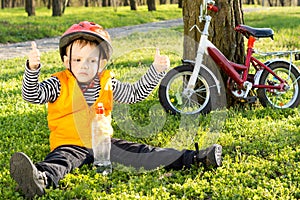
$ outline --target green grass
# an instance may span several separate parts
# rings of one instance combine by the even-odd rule
[[[168,171],[161,169],[148,172],[137,172],[117,166],[111,176],[107,177],[96,174],[92,166],[85,166],[70,173],[61,181],[58,189],[48,189],[47,194],[39,199],[143,199],[147,200],[168,199],[300,199],[300,165],[300,113],[298,108],[294,109],[278,110],[263,108],[259,105],[251,108],[246,106],[213,113],[193,119],[190,124],[185,124],[186,119],[167,115],[162,111],[159,103],[156,89],[144,102],[129,106],[129,112],[124,114],[125,124],[132,120],[136,126],[146,132],[146,137],[138,136],[133,132],[124,128],[124,122],[118,112],[123,108],[119,105],[115,106],[113,125],[115,130],[114,137],[121,138],[132,141],[150,144],[155,146],[193,149],[193,141],[199,141],[201,148],[216,141],[223,146],[223,166],[217,169],[206,170],[202,167],[179,171]],[[16,58],[7,60],[0,60],[0,130],[1,134],[0,147],[0,187],[1,199],[22,199],[21,195],[15,191],[16,184],[9,176],[9,159],[14,152],[21,151],[26,153],[34,162],[41,161],[49,152],[46,106],[32,105],[21,99],[21,81],[24,69],[25,58]],[[174,30],[155,31],[150,33],[137,33],[127,37],[114,40],[115,54],[109,66],[115,73],[118,79],[131,82],[137,80],[147,69],[152,60],[157,46],[161,48],[161,54],[170,55],[172,66],[179,64],[182,53],[182,40],[181,31]],[[42,53],[41,57],[43,65],[41,79],[48,77],[56,71],[63,69],[58,52]],[[255,15],[246,14],[246,22],[251,20]],[[153,127],[153,132],[148,133],[143,127]],[[151,121],[151,116],[155,116],[157,120]],[[260,22],[266,20],[272,20],[268,18],[262,18]],[[214,123],[215,119],[219,119],[219,123]],[[261,27],[270,23],[264,22]],[[136,44],[144,44],[137,48]],[[288,32],[281,29],[281,33]],[[251,26],[255,25],[253,20]],[[285,30],[291,29],[287,26]]]
[[[287,50],[300,49],[300,41],[299,43],[300,37],[300,7],[287,7],[283,8],[266,8],[257,12],[252,12],[246,13],[245,24],[255,27],[266,28],[272,28],[274,31],[274,42],[270,39],[261,39],[262,45],[258,44],[257,48],[258,46],[262,50],[266,51],[279,50],[277,49],[283,50]]]
[[[65,13],[62,17],[51,17],[53,11],[46,8],[36,8],[36,16],[28,17],[23,8],[3,9],[0,13],[0,43],[14,42],[18,42],[42,38],[58,36],[62,35],[67,28],[72,24],[87,20],[88,21],[93,21],[100,24],[105,28],[121,27],[127,25],[133,25],[170,19],[180,18],[182,15],[181,9],[179,9],[177,5],[165,5],[157,6],[157,11],[153,12],[148,12],[146,6],[139,6],[137,11],[131,11],[129,7],[119,7],[116,13],[112,7],[67,7]]]

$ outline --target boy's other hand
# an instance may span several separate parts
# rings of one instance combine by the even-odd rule
[[[28,57],[29,63],[29,67],[31,70],[35,70],[39,67],[40,63],[40,52],[37,47],[36,43],[33,41],[31,44],[31,48],[32,48],[30,52],[29,53]]]
[[[156,50],[156,53],[154,59],[153,65],[154,67],[157,71],[158,72],[162,72],[166,70],[170,67],[170,61],[168,56],[164,55],[160,55],[160,51],[158,47]]]

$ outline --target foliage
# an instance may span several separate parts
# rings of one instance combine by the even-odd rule
[[[127,120],[132,120],[138,125],[142,127],[152,122],[151,117],[154,106],[158,105],[157,116],[166,119],[160,123],[164,126],[156,132],[146,137],[139,137],[122,129],[121,122],[114,118],[114,137],[126,139],[132,141],[150,144],[155,146],[183,148],[193,149],[193,141],[199,141],[202,147],[207,146],[207,140],[216,135],[219,143],[223,146],[223,166],[217,169],[206,170],[201,166],[179,171],[160,169],[147,172],[139,172],[116,165],[114,172],[108,177],[96,174],[92,166],[85,166],[70,173],[61,181],[58,189],[47,189],[47,194],[39,199],[142,199],[146,200],[169,199],[300,199],[300,193],[300,148],[299,144],[300,138],[300,113],[298,108],[282,110],[263,108],[258,105],[254,107],[233,108],[222,112],[214,112],[204,116],[200,116],[190,123],[198,122],[193,130],[190,126],[184,127],[184,118],[166,115],[159,106],[156,90],[151,96],[144,101],[129,107],[129,116],[125,116]],[[21,99],[21,84],[24,67],[24,57],[6,60],[0,60],[0,128],[1,135],[0,148],[0,191],[2,199],[22,199],[21,193],[15,192],[16,183],[9,176],[9,159],[14,152],[21,151],[26,153],[34,162],[41,161],[49,151],[46,105],[32,105]],[[137,33],[125,38],[116,39],[113,43],[116,53],[109,66],[116,74],[116,78],[133,82],[147,69],[153,58],[157,46],[161,48],[161,53],[170,55],[173,67],[180,62],[181,52],[181,35],[177,31],[169,30],[162,30],[149,33]],[[48,77],[54,72],[63,69],[58,52],[43,53],[41,59],[43,64],[41,80]],[[212,121],[220,116],[217,130]],[[137,48],[134,44],[142,44],[143,48]],[[280,46],[275,49],[280,50]]]

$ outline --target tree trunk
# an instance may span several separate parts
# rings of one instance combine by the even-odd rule
[[[65,9],[67,6],[69,2],[69,0],[64,0],[62,11],[62,15],[63,13],[64,15]]]
[[[118,1],[116,0],[111,0],[111,4],[115,12],[117,12],[118,5]]]
[[[182,8],[183,6],[183,0],[178,0],[178,8]]]
[[[122,5],[126,6],[129,6],[129,4],[128,0],[124,0],[124,4]]]
[[[211,29],[212,33],[211,34],[212,41],[218,49],[219,48],[228,59],[234,62],[240,63],[244,63],[245,52],[243,36],[239,33],[236,33],[234,30],[235,27],[240,24],[244,24],[244,21],[242,9],[242,0],[220,0],[218,2],[219,12],[215,15],[216,17],[212,19],[212,25],[213,29]]]
[[[270,1],[272,0],[268,0],[269,6],[272,7],[273,5],[274,4]]]
[[[52,16],[61,16],[62,14],[61,4],[61,0],[53,0],[52,3],[53,4],[52,7]]]
[[[108,5],[108,0],[102,0],[102,7],[107,7]]]
[[[130,6],[131,10],[137,10],[136,0],[130,0]]]
[[[184,0],[183,3],[183,12],[184,32],[184,44],[183,55],[183,59],[191,60],[195,60],[196,54],[196,53],[198,46],[197,46],[200,39],[200,33],[195,29],[190,30],[190,28],[198,22],[199,10],[199,8],[198,10],[200,4],[198,0],[197,1],[193,0]],[[203,28],[203,26],[200,27]]]
[[[52,5],[52,1],[50,0],[48,0],[47,8],[50,9]]]
[[[25,0],[25,11],[27,12],[28,16],[35,16],[35,1],[33,0]]]
[[[243,24],[242,0],[219,0],[217,6],[220,10],[216,13],[209,11],[208,12],[212,17],[209,32],[209,40],[231,61],[239,63],[243,63],[245,55],[244,42],[242,35],[235,32],[234,30],[235,26],[239,24]],[[203,29],[204,23],[199,24],[199,15],[200,11],[199,8],[202,1],[198,0],[184,0],[183,3],[183,10],[184,32],[184,44],[183,59],[195,60],[196,54],[198,48],[198,44],[200,40],[200,32],[195,28],[190,31],[190,29],[193,25],[197,24],[201,31]],[[227,95],[228,106],[232,106],[234,102],[230,95]],[[221,72],[225,87],[227,80],[227,75],[223,72]]]
[[[46,0],[42,0],[44,6],[48,5],[47,4],[47,1]]]
[[[156,9],[155,0],[147,0],[148,11],[156,11]]]
[[[264,1],[265,0],[262,0],[262,4],[260,1],[261,0],[257,0],[257,5],[260,5],[265,6],[263,5]]]
[[[284,5],[284,0],[279,0],[280,5],[283,7]]]

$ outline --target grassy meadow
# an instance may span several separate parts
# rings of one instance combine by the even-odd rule
[[[113,115],[114,137],[161,147],[173,147],[179,149],[194,149],[194,142],[198,142],[202,148],[214,143],[220,143],[223,147],[223,164],[221,168],[205,170],[203,166],[178,171],[161,169],[150,171],[137,171],[114,164],[114,172],[109,176],[104,176],[97,174],[92,166],[86,166],[75,170],[64,178],[57,189],[47,189],[46,195],[37,199],[138,199],[149,200],[164,199],[273,199],[300,199],[300,113],[298,108],[282,110],[264,108],[259,105],[237,107],[211,113],[206,116],[190,117],[177,117],[166,114],[160,106],[156,89],[145,101],[137,104],[123,106],[116,103]],[[20,58],[0,60],[0,132],[1,136],[0,145],[0,199],[23,199],[20,193],[15,191],[16,184],[9,176],[9,159],[14,152],[23,151],[35,162],[41,161],[49,153],[49,132],[47,126],[47,105],[33,105],[24,101],[21,96],[21,83],[24,70],[25,58]],[[117,79],[124,81],[134,82],[147,70],[153,59],[156,47],[161,48],[161,54],[166,54],[170,56],[172,68],[179,64],[182,54],[182,27],[171,29],[166,29],[145,33],[136,33],[124,38],[118,38],[113,41],[114,55],[108,67],[114,71]],[[299,49],[300,23],[300,8],[270,8],[249,13],[245,13],[245,23],[251,26],[266,27],[272,27],[275,32],[275,40],[264,39],[257,43],[257,47],[263,51],[273,51]],[[1,23],[5,21],[11,21],[26,30],[26,26],[39,29],[43,34],[49,32],[49,37],[60,35],[63,30],[72,23],[85,18],[83,13],[77,15],[76,11],[68,8],[64,17],[51,19],[49,11],[42,9],[37,9],[37,17],[27,18],[24,11],[20,9],[12,10],[6,9],[0,12]],[[155,20],[177,18],[181,16],[181,11],[174,7],[168,8],[159,6],[157,12],[148,13],[145,8],[141,8],[133,15],[121,7],[117,12],[106,16],[113,16],[123,13],[122,20],[110,21],[102,21],[107,28],[113,27],[118,21],[120,26],[136,23],[142,23],[148,21],[147,14]],[[58,52],[54,51],[41,54],[42,67],[40,81],[55,72],[63,69]],[[12,33],[10,39],[5,41],[20,41],[47,36],[29,34],[23,38],[19,38]],[[101,21],[102,17],[93,13],[104,8],[78,8],[92,14],[96,22]],[[1,39],[10,37],[7,30],[1,25],[0,29]],[[42,19],[46,20],[49,28],[42,23]],[[6,29],[12,29],[10,24]],[[134,123],[134,130],[130,125]],[[104,9],[101,13],[106,13]]]
[[[148,12],[146,6],[140,6],[137,11],[131,11],[129,7],[119,7],[116,13],[112,7],[67,7],[63,16],[64,17],[51,17],[53,11],[46,8],[36,8],[36,16],[28,17],[23,8],[3,9],[0,13],[0,43],[14,42],[18,42],[41,38],[58,36],[62,35],[67,28],[72,24],[87,20],[87,21],[91,21],[101,24],[105,29],[109,28],[140,24],[148,22],[152,22],[170,19],[176,19],[181,17],[181,9],[179,9],[177,5],[170,5],[166,6],[162,5],[157,7],[157,11],[153,12]]]

